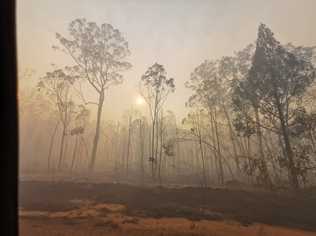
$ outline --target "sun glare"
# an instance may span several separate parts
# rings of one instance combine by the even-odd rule
[[[140,96],[139,95],[136,99],[136,101],[135,101],[137,105],[143,105],[145,102],[144,98]]]

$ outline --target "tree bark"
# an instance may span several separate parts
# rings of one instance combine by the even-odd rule
[[[58,121],[54,129],[53,133],[51,137],[49,149],[47,161],[48,161],[47,165],[48,171],[49,173],[50,169],[50,162],[53,146],[55,137],[59,123]]]
[[[143,123],[141,119],[139,121],[139,133],[140,149],[140,163],[141,179],[141,185],[144,185],[144,136]]]
[[[207,187],[207,178],[206,173],[205,160],[203,146],[202,140],[202,136],[200,124],[200,118],[199,116],[197,122],[196,126],[197,130],[198,133],[197,133],[199,141],[199,147],[201,158],[202,163],[203,179],[203,187]]]
[[[226,119],[228,123],[230,137],[233,149],[234,157],[235,162],[237,171],[239,173],[237,173],[238,175],[242,173],[241,170],[238,155],[236,145],[236,141],[238,140],[235,140],[236,137],[233,130],[231,120],[227,110],[225,106],[223,104],[223,108]]]
[[[73,150],[72,160],[71,167],[71,171],[73,169],[75,162],[77,150],[78,140],[79,138],[76,134],[74,149]]]
[[[131,131],[131,121],[132,123],[131,119],[132,120],[131,116],[129,116],[128,127],[128,134],[127,147],[126,162],[126,176],[128,176],[129,168],[129,163],[130,147]]]
[[[58,169],[60,170],[61,168],[63,156],[64,150],[64,145],[66,133],[66,127],[67,126],[63,125],[62,137],[61,138],[60,151],[59,156]]]
[[[218,127],[217,122],[217,117],[216,110],[214,110],[214,115],[213,113],[211,117],[213,122],[214,128],[214,132],[216,139],[217,151],[216,149],[217,155],[218,164],[219,170],[219,174],[218,179],[219,177],[219,182],[220,184],[224,184],[224,173],[222,160],[221,147],[220,143]]]
[[[295,168],[294,159],[294,157],[290,141],[288,131],[288,127],[287,127],[283,112],[281,106],[278,102],[277,107],[279,115],[279,119],[281,124],[281,130],[285,147],[285,152],[288,159],[288,160],[289,180],[291,184],[291,187],[295,190],[299,189],[299,185],[298,178]]]
[[[160,142],[159,159],[158,174],[158,176],[160,185],[162,184],[161,173],[162,162],[163,156],[163,146],[162,148],[163,140],[163,113],[161,113],[160,126],[159,128]]]
[[[264,184],[268,186],[270,188],[272,187],[272,183],[269,175],[265,157],[263,147],[263,143],[261,127],[260,121],[258,108],[255,106],[254,105],[256,124],[256,132],[258,140],[259,146],[259,150],[261,163],[262,165],[262,170],[260,167],[264,180]]]
[[[154,181],[155,177],[155,163],[157,160],[155,154],[155,143],[156,139],[155,130],[157,125],[157,121],[158,111],[157,112],[158,106],[158,92],[156,92],[155,99],[153,115],[152,119],[153,119],[152,123],[151,146],[151,164],[152,178]]]
[[[100,128],[102,111],[103,107],[104,99],[104,90],[101,90],[100,94],[99,95],[99,99],[97,115],[97,119],[95,135],[94,137],[92,151],[91,155],[91,159],[89,167],[90,170],[93,170],[94,168],[96,157],[98,145],[100,133]]]

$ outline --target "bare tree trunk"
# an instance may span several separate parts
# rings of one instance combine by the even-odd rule
[[[198,120],[196,125],[197,127],[198,136],[199,140],[199,146],[202,163],[203,177],[203,187],[207,187],[207,180],[206,173],[205,160],[202,141],[202,136],[200,124],[200,116],[199,114]]]
[[[59,124],[59,122],[57,122],[52,135],[50,140],[50,144],[49,149],[47,161],[48,161],[47,166],[48,164],[47,169],[48,167],[48,172],[50,172],[50,161],[53,148],[54,141],[55,137]]]
[[[151,163],[151,171],[152,177],[154,180],[154,164],[155,158],[154,160],[155,140],[155,119],[154,117],[152,124],[151,139],[151,161],[150,159]]]
[[[247,159],[248,163],[247,163],[249,167],[251,164],[252,153],[251,142],[251,138],[249,135],[247,138]],[[252,176],[248,175],[247,174],[249,183],[253,184],[254,183],[253,180]]]
[[[176,154],[175,156],[174,154],[172,167],[173,173],[174,176],[175,174],[178,175],[178,168],[174,168],[177,166],[177,162],[178,158],[180,161],[180,146],[179,142],[176,142]],[[176,138],[180,137],[179,136],[179,130],[177,126],[176,127]]]
[[[154,108],[152,120],[152,125],[151,142],[151,166],[152,178],[154,181],[155,177],[155,170],[154,170],[156,158],[155,153],[155,132],[157,119],[158,99],[158,92],[156,92],[155,97]]]
[[[228,123],[230,137],[233,148],[234,158],[238,175],[241,173],[241,170],[238,155],[236,146],[235,135],[232,126],[230,117],[225,106],[223,106],[223,108],[226,119]]]
[[[161,113],[160,126],[160,145],[159,160],[158,175],[159,181],[161,185],[161,173],[162,159],[163,155],[162,151],[163,147],[162,148],[163,140],[163,113]]]
[[[140,149],[140,163],[141,179],[141,183],[143,186],[144,182],[144,133],[142,120],[140,118],[139,123],[139,133]]]
[[[162,150],[161,148],[160,152],[159,156],[160,155],[159,161],[158,174],[159,182],[161,186],[162,183],[162,178],[161,171],[162,167],[163,155]]]
[[[120,166],[121,169],[119,173],[122,174],[126,173],[125,172],[126,160],[125,156],[126,150],[125,151],[126,142],[124,130],[123,128],[120,133],[120,137],[119,138],[120,140],[118,148],[119,148],[118,153],[120,153],[121,159],[120,157],[121,162],[119,166]]]
[[[294,156],[291,145],[288,132],[288,128],[285,121],[283,112],[282,111],[281,106],[282,105],[278,104],[277,105],[279,115],[279,119],[281,124],[281,130],[285,147],[285,152],[288,159],[289,178],[290,178],[291,187],[296,190],[299,189],[299,185],[298,178],[295,167],[294,160]]]
[[[91,170],[95,169],[94,168],[96,157],[98,145],[100,133],[100,128],[102,111],[104,100],[104,90],[101,90],[100,94],[99,95],[99,99],[97,115],[97,119],[95,135],[94,137],[92,151],[91,156],[91,160],[89,165],[89,169]]]
[[[159,119],[159,115],[157,110],[157,114],[156,129],[156,134],[155,141],[156,139],[155,152],[155,160],[156,160],[154,168],[155,175],[155,179],[157,176],[157,169],[159,164],[158,155],[159,141],[159,129],[161,125]]]
[[[214,163],[213,169],[215,173],[216,171],[215,175],[218,177],[219,176],[218,159],[217,149],[215,147],[217,146],[216,143],[215,124],[214,126],[214,122],[213,115],[210,108],[210,114],[211,120],[210,118],[211,128],[211,135],[212,143],[214,147],[215,148],[211,151],[213,151]]]
[[[67,163],[67,158],[68,144],[69,139],[66,134],[65,138],[64,151],[63,157],[63,161],[61,162]],[[68,167],[67,164],[66,167]]]
[[[203,145],[201,141],[201,136],[199,139],[199,146],[202,163],[203,173],[203,186],[206,187],[207,187],[207,179],[206,174],[205,161],[203,149]]]
[[[219,180],[220,184],[224,184],[224,173],[222,160],[221,149],[219,135],[218,127],[216,119],[217,115],[215,110],[213,117],[214,126],[215,130],[215,134],[216,138],[217,146],[218,162],[219,166]]]
[[[126,176],[128,176],[129,168],[129,160],[130,150],[130,146],[131,130],[131,116],[129,116],[128,127],[128,134],[127,147],[126,162]]]
[[[264,184],[268,186],[270,188],[272,187],[272,183],[269,175],[265,157],[264,152],[262,134],[258,108],[255,106],[254,105],[256,124],[256,132],[259,145],[260,160],[261,164],[262,165],[260,169],[264,179]]]
[[[67,126],[63,125],[63,129],[62,134],[60,147],[59,158],[58,167],[59,171],[61,168],[62,162],[64,151],[64,145],[66,133],[66,127]]]
[[[78,141],[79,138],[78,135],[76,135],[74,148],[73,151],[72,160],[71,167],[71,171],[73,169],[75,161],[77,149]]]

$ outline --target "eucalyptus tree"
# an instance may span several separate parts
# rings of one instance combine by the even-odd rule
[[[226,124],[228,128],[228,133],[233,152],[233,156],[236,166],[237,172],[240,173],[239,154],[238,147],[242,150],[241,144],[236,135],[234,130],[230,113],[231,103],[231,84],[237,75],[236,66],[236,59],[233,57],[223,57],[218,60],[206,60],[193,71],[189,80],[185,83],[186,87],[193,90],[193,94],[189,99],[186,106],[192,107],[197,106],[201,106],[208,111],[210,123],[213,128],[211,131],[217,143],[216,146],[218,146],[217,151],[214,155],[218,154],[221,148],[219,144],[221,138],[219,135],[219,120],[226,120]]]
[[[62,130],[60,148],[59,155],[58,168],[60,169],[62,164],[64,152],[65,142],[65,138],[67,134],[69,126],[74,114],[75,105],[71,97],[71,89],[75,81],[78,77],[73,73],[73,68],[66,67],[64,70],[60,69],[56,69],[51,72],[47,72],[45,76],[41,77],[37,85],[39,90],[40,91],[44,92],[54,105],[58,114],[58,121],[54,130],[53,136],[54,136],[58,125],[60,122],[62,125]],[[49,153],[48,160],[50,157],[51,153],[52,141]]]
[[[253,59],[252,66],[249,72],[248,85],[247,91],[255,91],[255,95],[257,99],[257,106],[262,115],[274,121],[270,123],[271,127],[278,130],[282,138],[282,142],[284,146],[284,154],[286,158],[285,162],[289,173],[289,181],[294,189],[299,188],[299,182],[296,164],[289,131],[290,129],[289,125],[294,116],[295,112],[302,107],[302,98],[306,90],[312,83],[315,77],[315,69],[310,61],[281,45],[275,38],[271,30],[262,23],[259,27],[255,53]]]
[[[140,82],[140,92],[145,100],[149,107],[150,115],[152,123],[151,140],[151,155],[149,159],[151,163],[152,173],[152,177],[155,178],[155,169],[157,162],[159,141],[158,136],[159,116],[169,94],[175,91],[175,86],[173,78],[168,78],[166,71],[162,65],[156,63],[148,68],[144,75],[142,75]]]
[[[252,112],[251,108],[252,106],[251,102],[246,102],[240,103],[238,99],[238,87],[247,77],[250,69],[255,48],[254,44],[249,44],[243,49],[235,53],[234,58],[235,76],[231,84],[231,104],[232,108],[233,116],[232,122],[237,136],[241,137],[240,141],[244,140],[244,144],[241,146],[243,150],[243,158],[248,160],[251,156],[251,137],[255,132],[255,126],[252,117]]]
[[[248,79],[249,77],[249,72],[251,68],[255,49],[253,45],[248,45],[247,47],[236,54],[236,71],[238,75],[234,80],[232,84],[232,103],[234,114],[233,124],[238,134],[248,140],[248,151],[247,158],[248,162],[244,165],[246,173],[251,176],[256,175],[257,184],[258,183],[267,187],[271,187],[272,185],[271,179],[269,175],[267,162],[264,148],[262,126],[262,119],[259,113],[259,105],[260,99],[254,86],[254,81]],[[250,152],[250,137],[255,134],[256,136],[258,147],[258,157],[253,157]]]
[[[91,156],[89,167],[92,171],[94,167],[98,147],[98,143],[100,135],[100,130],[102,111],[104,100],[105,92],[110,86],[122,83],[123,78],[122,73],[131,67],[131,64],[125,60],[130,53],[128,46],[128,43],[119,30],[114,28],[111,24],[103,23],[100,26],[94,22],[90,22],[85,19],[76,19],[69,23],[68,33],[69,31],[69,37],[63,36],[57,32],[56,37],[62,46],[60,49],[72,58],[78,69],[78,73],[87,81],[98,95],[97,110],[97,116],[95,134],[93,141]]]

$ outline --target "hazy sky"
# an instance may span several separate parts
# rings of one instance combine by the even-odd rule
[[[256,39],[257,27],[260,22],[267,24],[282,43],[292,42],[297,45],[316,45],[316,0],[172,0],[58,0],[17,0],[17,24],[19,69],[31,68],[35,70],[37,78],[51,69],[51,62],[58,65],[71,64],[71,60],[65,55],[52,49],[52,45],[58,45],[54,34],[58,32],[67,35],[67,28],[70,21],[83,17],[90,21],[94,21],[98,23],[109,23],[121,31],[129,43],[131,54],[129,61],[133,64],[133,68],[124,75],[125,80],[123,84],[109,90],[105,104],[104,117],[112,119],[120,116],[122,112],[132,106],[136,107],[137,85],[141,76],[149,66],[156,62],[164,65],[169,76],[176,79],[176,91],[167,101],[166,109],[172,109],[180,119],[187,113],[184,104],[191,92],[184,87],[184,82],[188,80],[193,69],[206,59],[214,59],[226,55],[232,55],[233,52],[242,48]]]

